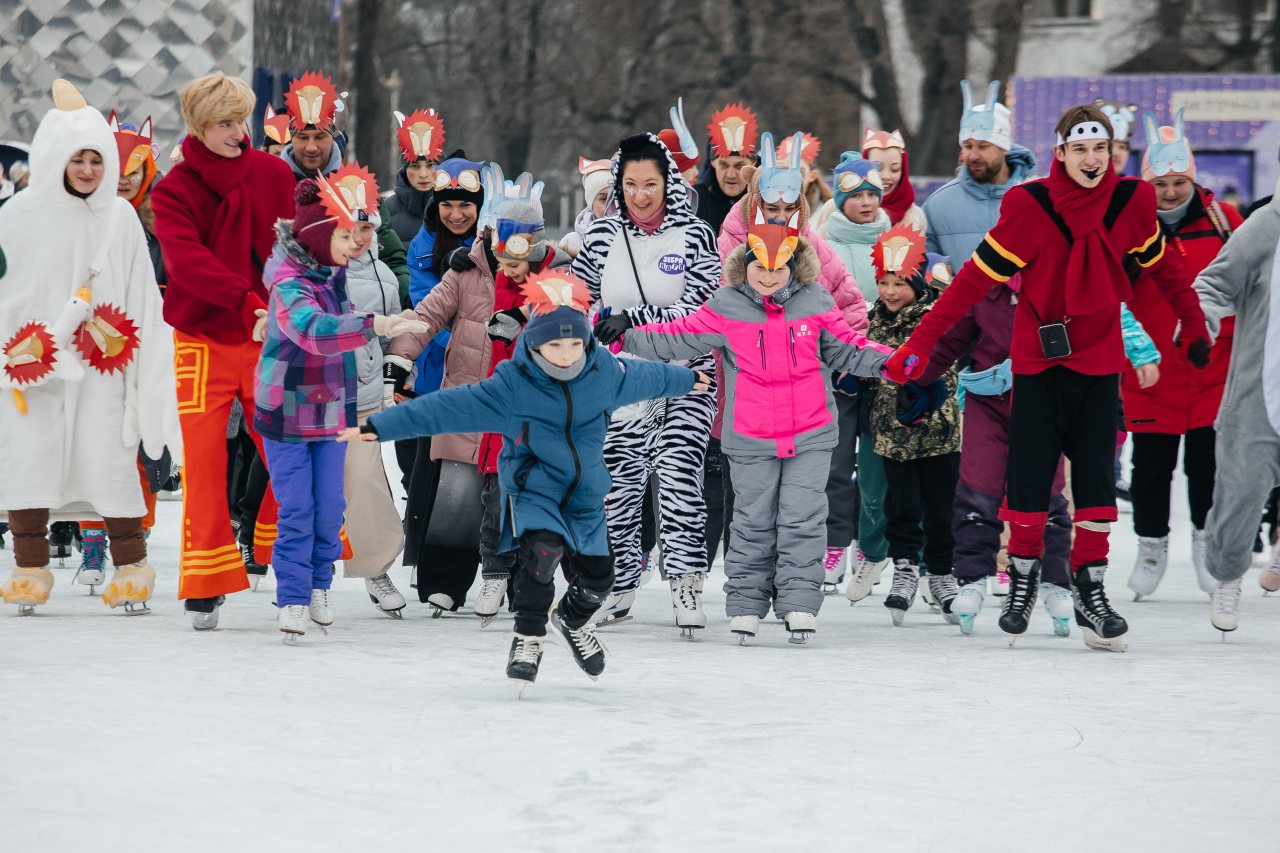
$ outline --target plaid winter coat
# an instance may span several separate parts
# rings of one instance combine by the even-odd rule
[[[277,223],[277,242],[263,272],[269,293],[267,332],[256,374],[254,426],[262,436],[281,442],[331,441],[343,427],[356,426],[357,376],[354,352],[374,338],[373,314],[352,314],[346,287],[346,267],[324,268],[294,240],[288,220]]]

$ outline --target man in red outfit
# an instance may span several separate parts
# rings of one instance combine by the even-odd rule
[[[238,398],[246,412],[253,412],[253,382],[266,323],[266,293],[262,280],[263,265],[273,249],[275,221],[293,217],[293,180],[290,168],[281,160],[249,146],[245,122],[254,107],[254,96],[247,83],[216,73],[191,82],[180,94],[187,135],[182,144],[182,159],[153,192],[155,227],[170,279],[164,309],[166,321],[175,329],[179,409],[184,441],[188,449],[184,471],[184,512],[179,594],[197,630],[216,628],[218,608],[226,594],[248,588],[248,578],[232,533],[226,493],[226,428],[233,399]]]
[[[1003,198],[1000,219],[914,333],[885,366],[894,381],[905,380],[911,355],[926,363],[938,339],[993,287],[1021,273],[1022,286],[1015,316],[1011,357],[1014,376],[1006,496],[1000,516],[1011,524],[1009,609],[1029,618],[1036,597],[1052,483],[1062,454],[1072,462],[1075,537],[1070,556],[1075,617],[1088,647],[1121,651],[1126,647],[1127,622],[1109,605],[1104,586],[1110,523],[1116,520],[1113,464],[1119,375],[1126,367],[1120,324],[1120,304],[1133,296],[1123,263],[1127,257],[1146,272],[1181,322],[1181,343],[1196,368],[1207,366],[1211,347],[1202,313],[1176,252],[1166,252],[1152,185],[1137,179],[1117,177],[1109,159],[1113,131],[1105,114],[1093,105],[1070,108],[1058,122],[1056,154],[1049,177],[1012,187]]]

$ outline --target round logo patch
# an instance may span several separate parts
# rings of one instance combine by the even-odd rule
[[[669,253],[659,258],[657,265],[659,270],[665,274],[674,275],[684,274],[685,268],[685,260],[683,256],[675,253]]]

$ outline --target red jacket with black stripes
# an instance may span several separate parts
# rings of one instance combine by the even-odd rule
[[[1011,355],[1014,374],[1034,374],[1059,365],[1086,375],[1120,374],[1127,368],[1118,309],[1115,305],[1094,312],[1067,317],[1064,278],[1072,245],[1057,221],[1036,197],[1048,198],[1047,178],[1012,187],[1003,198],[1000,218],[911,337],[908,346],[923,353],[931,353],[939,338],[985,295],[988,289],[1021,273],[1021,295],[1015,317]],[[1168,252],[1157,218],[1154,187],[1136,178],[1118,178],[1112,189],[1112,203],[1104,221],[1109,225],[1107,241],[1118,259],[1133,258],[1182,323],[1182,338],[1187,341],[1208,337],[1200,307],[1178,252]],[[1042,324],[1066,322],[1072,351],[1069,356],[1050,360],[1044,357],[1039,331]],[[1117,300],[1127,302],[1133,295],[1128,277],[1119,272],[1114,283]]]
[[[1186,360],[1184,348],[1175,344],[1178,318],[1162,296],[1157,282],[1144,273],[1134,284],[1129,307],[1157,346],[1161,356],[1159,382],[1147,389],[1140,388],[1134,372],[1130,370],[1124,375],[1123,390],[1125,418],[1129,432],[1184,434],[1193,429],[1212,426],[1217,416],[1227,378],[1235,318],[1225,318],[1212,351],[1210,366],[1198,371]],[[1214,202],[1211,190],[1196,186],[1196,194],[1182,221],[1173,227],[1162,226],[1168,251],[1181,257],[1186,282],[1189,286],[1198,274],[1215,258],[1229,235],[1244,221],[1233,206]]]

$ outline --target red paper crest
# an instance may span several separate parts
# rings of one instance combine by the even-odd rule
[[[58,350],[49,331],[42,323],[32,322],[24,325],[4,344],[4,352],[7,358],[7,363],[4,368],[7,378],[12,382],[19,385],[31,384],[43,379],[53,371],[55,356]]]
[[[757,117],[748,107],[740,103],[732,103],[715,113],[708,128],[713,148],[713,158],[725,158],[732,156],[754,157],[758,138]]]
[[[332,128],[335,122],[338,96],[331,79],[315,72],[307,72],[292,82],[285,96],[285,103],[289,113],[292,128],[295,133],[309,126],[324,130]]]
[[[132,360],[139,346],[138,328],[120,308],[108,303],[95,306],[93,317],[80,326],[73,343],[81,356],[93,369],[105,374],[123,370]]]
[[[442,118],[433,109],[425,110],[418,109],[402,120],[397,135],[403,159],[410,164],[423,157],[430,163],[438,162],[442,155],[445,142],[445,131]]]

